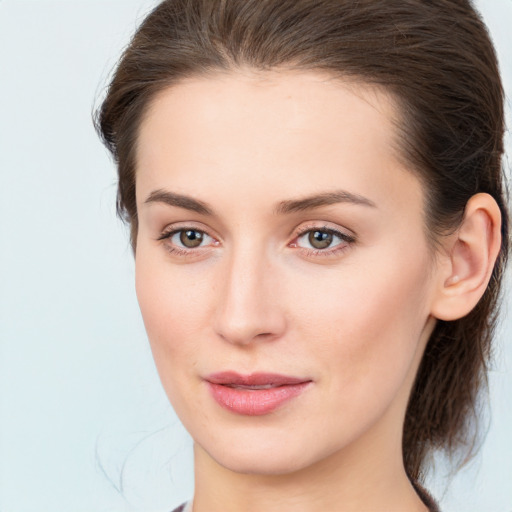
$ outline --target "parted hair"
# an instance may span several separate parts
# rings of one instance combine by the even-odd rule
[[[425,194],[425,229],[433,246],[460,224],[469,197],[482,191],[493,196],[501,210],[503,243],[486,292],[475,308],[465,317],[455,321],[438,321],[426,348],[407,406],[403,432],[403,453],[405,469],[412,480],[422,480],[428,455],[439,449],[449,454],[464,452],[468,459],[474,450],[480,391],[485,390],[494,333],[497,324],[501,288],[509,244],[506,190],[502,160],[504,128],[504,97],[495,52],[485,25],[469,0],[166,0],[157,5],[143,21],[121,57],[95,119],[97,131],[114,158],[118,169],[118,213],[129,222],[134,251],[138,226],[135,189],[137,137],[142,118],[156,94],[186,78],[231,71],[247,67],[257,70],[279,69],[321,71],[340,78],[380,87],[394,98],[399,115],[397,130],[400,156],[423,183]]]

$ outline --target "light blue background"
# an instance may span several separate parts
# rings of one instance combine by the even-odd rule
[[[153,1],[75,0],[50,1],[0,0],[0,512],[75,512],[168,511],[192,495],[191,442],[174,415],[157,379],[135,298],[133,263],[125,229],[115,217],[115,169],[92,129],[91,111],[123,46]],[[446,485],[442,463],[430,484],[446,512],[512,512],[512,320],[509,315],[500,334],[495,367],[490,377],[492,414],[488,436],[478,459]],[[479,5],[495,39],[508,92],[508,123],[511,127],[510,100],[512,93],[512,0],[480,0]],[[512,154],[509,136],[507,153]]]

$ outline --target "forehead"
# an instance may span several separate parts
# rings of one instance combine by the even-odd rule
[[[241,71],[185,80],[160,92],[150,105],[141,124],[137,152],[137,196],[139,201],[156,188],[170,188],[179,192],[206,194],[214,190],[221,197],[227,185],[247,200],[259,193],[268,198],[283,199],[278,195],[297,196],[339,187],[356,194],[390,200],[389,189],[399,193],[398,186],[408,185],[417,200],[420,187],[418,179],[401,164],[397,154],[396,126],[398,112],[391,95],[380,89],[353,81],[336,79],[324,73],[279,71]]]
[[[280,140],[291,134],[297,136],[305,132],[317,132],[322,128],[324,138],[329,130],[334,137],[341,126],[353,125],[356,130],[358,123],[374,129],[381,129],[382,139],[388,149],[392,149],[396,131],[393,124],[399,120],[398,109],[391,95],[382,88],[351,79],[337,78],[324,72],[279,70],[257,71],[246,68],[238,71],[218,73],[185,79],[170,87],[160,91],[150,103],[142,120],[142,132],[146,124],[158,124],[167,131],[178,128],[183,134],[190,125],[196,133],[200,124],[207,131],[215,124],[222,125],[223,130],[233,127],[244,137],[252,126],[256,132],[264,128],[269,135],[281,134]],[[246,138],[244,142],[246,146],[250,141]]]

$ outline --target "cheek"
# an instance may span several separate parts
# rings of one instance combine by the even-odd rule
[[[206,325],[212,297],[212,286],[203,280],[198,280],[196,275],[182,266],[172,266],[160,256],[155,257],[149,252],[138,249],[136,260],[136,289],[137,297],[156,365],[165,386],[170,377],[187,367],[195,366],[202,331]]]
[[[183,266],[171,266],[164,255],[155,255],[155,251],[145,251],[143,247],[138,247],[136,258],[136,287],[137,297],[157,370],[164,389],[171,404],[186,426],[193,425],[194,411],[189,405],[196,402],[194,391],[198,385],[197,368],[200,364],[202,351],[200,342],[205,336],[203,330],[208,315],[211,293],[211,287],[203,280],[199,280]]]
[[[290,295],[303,298],[297,318],[302,318],[300,338],[311,344],[312,357],[321,358],[324,365],[331,370],[325,374],[334,400],[351,399],[355,404],[358,400],[367,401],[369,397],[384,402],[388,396],[393,396],[407,377],[417,352],[428,315],[427,301],[428,289],[427,262],[419,256],[414,264],[406,263],[412,261],[390,251],[374,261],[365,260],[363,264],[348,265],[332,271],[329,279],[316,279],[302,278],[302,289],[315,292],[300,295],[297,290],[291,290]]]

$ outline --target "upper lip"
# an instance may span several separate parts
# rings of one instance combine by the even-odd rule
[[[244,375],[231,371],[225,371],[211,374],[204,379],[211,383],[216,384],[236,386],[261,386],[265,385],[278,386],[291,385],[303,383],[312,381],[308,378],[306,378],[289,376],[275,373],[265,373],[261,372]]]

